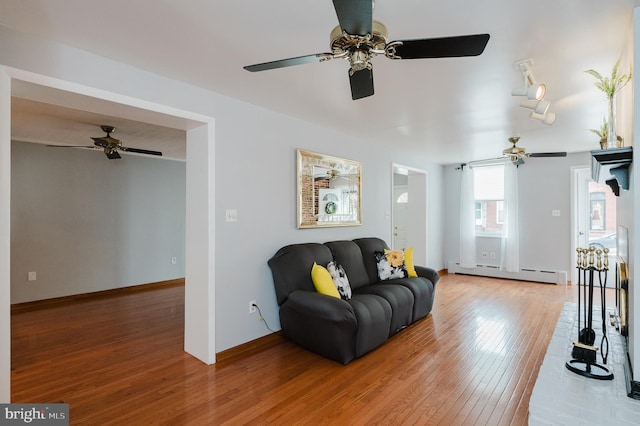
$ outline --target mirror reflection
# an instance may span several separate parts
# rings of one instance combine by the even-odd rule
[[[360,164],[359,162],[298,149],[297,153],[298,167],[298,228],[329,226],[349,226],[361,224],[360,203]]]

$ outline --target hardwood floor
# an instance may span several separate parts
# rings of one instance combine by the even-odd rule
[[[16,311],[12,316],[12,402],[69,402],[71,424],[96,425],[117,425],[310,424],[370,425],[374,424],[527,425],[528,400],[563,302],[575,299],[577,288],[448,274],[438,282],[435,307],[431,315],[399,333],[378,349],[345,366],[313,354],[274,334],[264,339],[253,350],[223,358],[210,367],[183,352],[184,288],[176,287],[69,302],[34,310]]]

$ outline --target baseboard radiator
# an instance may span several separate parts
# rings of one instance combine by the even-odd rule
[[[473,275],[509,279],[549,283],[563,285],[567,284],[567,271],[544,270],[540,269],[522,268],[517,272],[513,272],[501,271],[499,267],[494,265],[478,265],[474,268],[462,268],[459,263],[450,261],[448,264],[448,273]]]

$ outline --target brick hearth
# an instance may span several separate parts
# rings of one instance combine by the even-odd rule
[[[640,425],[640,401],[627,397],[624,370],[625,353],[622,336],[609,324],[607,330],[610,347],[607,368],[614,373],[614,380],[606,381],[583,377],[567,369],[564,364],[571,359],[572,343],[577,340],[578,331],[577,316],[577,307],[575,303],[566,303],[560,315],[531,396],[529,407],[529,425]],[[596,332],[595,346],[600,346],[602,335],[602,325],[599,308],[594,308],[593,328]],[[598,353],[598,363],[602,365],[602,358]]]

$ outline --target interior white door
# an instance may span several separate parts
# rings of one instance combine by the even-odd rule
[[[395,249],[404,249],[407,245],[407,226],[408,204],[408,189],[407,185],[394,186],[393,197],[394,197],[393,212],[393,242],[392,247]]]
[[[588,248],[588,225],[589,221],[588,210],[588,183],[591,179],[591,172],[590,167],[574,169],[574,173],[573,196],[575,205],[574,212],[574,225],[572,231],[571,282],[576,285],[579,283],[578,270],[576,266],[577,260],[576,248]]]

